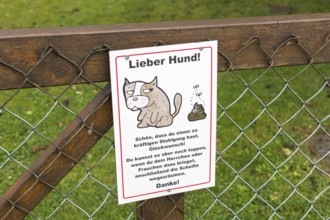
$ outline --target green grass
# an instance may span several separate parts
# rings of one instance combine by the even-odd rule
[[[276,72],[263,69],[245,71],[218,73],[218,95],[219,109],[217,159],[216,187],[187,193],[185,200],[186,219],[196,218],[211,219],[232,219],[236,216],[241,219],[268,219],[274,212],[267,204],[271,205],[283,219],[299,219],[311,206],[306,200],[314,201],[314,208],[325,218],[330,217],[328,206],[330,202],[329,190],[322,192],[329,184],[329,176],[321,170],[329,169],[323,160],[314,167],[305,155],[311,158],[314,162],[321,156],[311,154],[309,147],[313,142],[309,137],[318,126],[317,119],[329,134],[330,126],[329,116],[330,108],[329,96],[330,90],[327,86],[314,96],[324,84],[326,78],[330,77],[329,64],[315,65],[324,77],[311,67],[298,74],[303,66],[275,68]],[[290,1],[260,1],[172,0],[148,1],[136,0],[90,1],[84,0],[64,1],[10,1],[6,0],[0,2],[0,28],[4,29],[88,25],[183,20],[191,20],[285,14],[330,12],[330,5],[326,0]],[[45,89],[48,94],[38,89],[0,91],[0,104],[5,106],[0,115],[0,146],[5,150],[0,150],[0,195],[4,192],[15,180],[43,151],[98,92],[99,88],[92,85],[78,85],[73,87],[64,86]],[[44,218],[57,219],[87,219],[85,211],[90,215],[95,212],[94,219],[127,219],[134,208],[134,204],[118,206],[116,198],[116,180],[114,150],[111,144],[113,134],[111,129],[106,135],[83,159],[56,188],[40,204],[27,219]],[[305,219],[319,219],[317,212],[313,211]],[[71,112],[57,104],[51,113],[47,113],[54,105],[56,99]],[[313,137],[325,135],[325,131],[319,128]],[[8,154],[16,160],[8,160]],[[295,118],[290,119],[299,110]],[[237,100],[244,91],[244,96]],[[104,205],[97,209],[104,200]],[[279,219],[276,215],[271,219]],[[304,102],[306,108],[301,108]],[[296,193],[292,194],[295,186]],[[279,93],[283,94],[276,98]],[[262,74],[259,80],[255,81]]]
[[[278,0],[274,1],[268,0],[259,1],[255,0],[247,1],[238,0],[234,1],[223,0],[219,1],[215,0],[160,0],[156,1],[136,0],[98,0],[97,2],[89,0],[70,0],[72,1],[56,0],[51,1],[45,0],[36,1],[20,0],[11,1],[7,0],[3,0],[0,4],[0,10],[2,13],[0,20],[0,28],[6,29],[19,28],[50,27],[87,25],[146,22],[181,20],[192,20],[235,17],[257,16],[274,14],[303,13],[317,13],[330,11],[330,6],[326,0],[307,0],[303,1],[295,0]]]

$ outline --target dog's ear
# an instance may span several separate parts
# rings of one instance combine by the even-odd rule
[[[125,84],[123,85],[126,85],[130,83],[126,77],[125,79]]]
[[[157,86],[157,75],[150,84],[154,85],[152,86]]]

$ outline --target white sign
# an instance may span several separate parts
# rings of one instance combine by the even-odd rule
[[[217,41],[203,42],[114,51],[110,51],[111,84],[112,94],[116,155],[118,198],[120,204],[189,191],[214,186],[215,182],[216,132],[217,50]]]

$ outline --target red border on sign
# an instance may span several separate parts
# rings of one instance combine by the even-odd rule
[[[119,86],[118,83],[118,69],[117,60],[120,58],[125,58],[127,57],[153,54],[166,53],[174,52],[191,50],[210,49],[211,54],[210,71],[211,82],[210,83],[210,93],[211,97],[210,98],[211,102],[210,115],[210,143],[209,174],[209,179],[205,182],[188,185],[178,187],[174,188],[171,188],[171,191],[184,188],[207,184],[211,182],[212,170],[212,155],[212,150],[214,146],[212,144],[212,139],[213,131],[212,127],[213,109],[212,110],[213,102],[213,73],[213,48],[210,46],[199,47],[182,49],[174,50],[169,50],[154,52],[134,54],[125,55],[117,56],[115,59],[116,79],[117,93],[117,97],[118,119],[119,117],[118,124],[119,128],[120,156],[121,171],[122,185],[122,194],[124,199],[128,199],[143,196],[164,192],[168,191],[168,189],[136,195],[130,196],[125,196],[124,174],[123,163],[122,140],[122,134],[120,110]]]

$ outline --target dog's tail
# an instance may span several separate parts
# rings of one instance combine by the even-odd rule
[[[181,94],[177,93],[176,95],[175,93],[174,99],[174,103],[175,111],[172,115],[173,119],[179,112],[182,104],[182,98]]]

